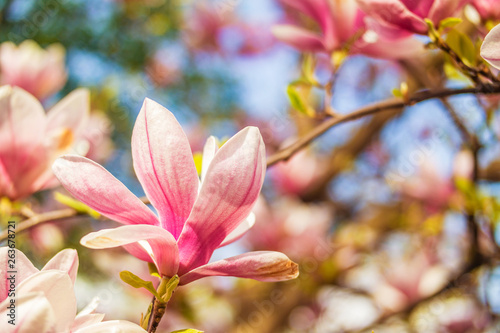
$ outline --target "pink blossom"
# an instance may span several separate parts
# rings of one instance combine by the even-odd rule
[[[497,0],[473,0],[472,4],[477,10],[481,17],[486,20],[490,19],[495,20],[500,19],[500,7]]]
[[[357,0],[360,7],[366,14],[372,17],[388,28],[400,29],[414,33],[426,35],[428,28],[424,19],[429,19],[436,25],[445,18],[456,16],[459,12],[470,0],[423,0],[419,1],[409,0]]]
[[[254,55],[262,52],[266,50],[274,43],[269,33],[261,33],[267,29],[251,25],[240,20],[236,17],[234,9],[231,4],[219,3],[212,3],[205,1],[201,1],[196,3],[186,19],[186,27],[184,30],[184,39],[188,47],[192,50],[201,50],[211,52],[220,52],[226,54],[248,56]],[[224,33],[231,34],[230,43],[224,43]]]
[[[89,117],[82,130],[80,135],[77,139],[77,145],[74,150],[81,155],[101,163],[105,161],[112,154],[113,148],[113,142],[110,137],[113,127],[111,121],[101,112],[92,112]]]
[[[5,320],[0,321],[0,331],[8,333],[49,333],[53,332],[64,333],[93,333],[104,332],[108,329],[128,329],[127,332],[136,333],[145,333],[143,329],[132,323],[124,321],[114,321],[102,322],[104,314],[93,313],[97,304],[91,304],[76,315],[77,307],[75,295],[73,290],[79,262],[76,250],[65,249],[57,254],[39,271],[20,250],[12,249],[3,246],[0,250],[0,274],[5,282],[0,285],[0,314]],[[7,323],[10,318],[8,306],[13,298],[10,294],[10,279],[12,275],[11,270],[15,270],[15,300],[16,312],[14,325]],[[15,269],[9,266],[14,262]],[[15,261],[11,261],[14,256]]]
[[[306,150],[303,150],[294,155],[287,161],[278,163],[272,172],[273,180],[279,191],[286,194],[293,194],[297,195],[304,194],[319,177],[322,171],[321,164],[317,157],[311,152]]]
[[[259,194],[264,178],[266,165],[264,145],[259,130],[254,127],[247,127],[230,139],[219,149],[214,138],[209,139],[204,150],[201,179],[200,183],[187,137],[172,113],[152,100],[146,99],[136,121],[132,138],[132,152],[134,168],[148,198],[158,213],[158,217],[120,182],[101,166],[91,160],[78,156],[70,155],[59,158],[53,165],[54,173],[69,192],[78,199],[108,218],[127,225],[121,227],[94,232],[84,237],[80,243],[91,248],[109,248],[123,246],[132,254],[142,260],[154,263],[161,275],[168,277],[178,274],[182,285],[206,276],[232,276],[250,278],[262,281],[275,281],[295,278],[298,274],[297,265],[289,260],[284,254],[276,252],[251,252],[208,264],[214,250],[239,238],[244,231],[238,230],[238,226],[246,221]]]
[[[46,113],[38,100],[29,93],[18,87],[2,86],[0,90],[0,142],[3,142],[0,146],[0,196],[6,196],[13,200],[24,198],[39,190],[54,186],[55,179],[50,168],[56,157],[71,150],[76,138],[80,137],[83,124],[87,117],[89,105],[88,91],[83,89],[76,90],[67,96]]]
[[[500,69],[500,25],[497,25],[487,34],[482,44],[480,54],[489,64],[497,69]]]
[[[435,164],[431,158],[427,157],[421,163],[416,173],[408,178],[404,177],[401,183],[398,184],[400,190],[403,195],[412,200],[416,200],[422,203],[427,210],[432,213],[435,213],[440,211],[448,206],[455,192],[455,188],[451,177],[445,177],[440,174],[439,173]]]
[[[456,178],[461,178],[471,180],[473,179],[474,167],[474,159],[472,153],[468,150],[463,150],[456,154],[453,164],[453,176]]]
[[[417,254],[412,258],[399,259],[392,262],[390,264],[383,273],[386,282],[376,288],[375,296],[381,304],[392,308],[391,310],[397,311],[404,307],[432,294],[441,288],[447,283],[450,273],[448,269],[443,265],[437,262],[429,254],[421,252]]]
[[[178,57],[173,56],[171,51],[167,49],[163,49],[156,52],[152,58],[148,62],[146,72],[149,77],[155,85],[162,87],[166,87],[171,85],[175,83],[181,79],[182,70],[180,61]]]
[[[276,37],[302,51],[309,52],[325,52],[330,53],[341,49],[352,43],[349,50],[353,53],[359,53],[375,57],[391,59],[404,58],[423,50],[423,45],[403,31],[383,26],[371,18],[366,16],[358,7],[355,0],[336,1],[324,0],[281,0],[284,4],[301,13],[313,19],[319,26],[319,32],[313,31],[293,25],[278,25],[273,28],[273,32]]]
[[[212,7],[207,2],[203,1],[196,4],[193,8],[191,13],[186,19],[186,25],[184,38],[188,46],[192,49],[197,49],[209,51],[217,51],[220,47],[220,42],[219,40],[222,29],[233,22],[233,17],[231,12],[223,11],[219,11]]]
[[[7,85],[17,86],[29,92],[41,100],[52,95],[60,90],[66,82],[67,76],[65,69],[65,50],[60,44],[53,44],[49,46],[44,50],[35,42],[31,40],[27,40],[17,46],[11,42],[5,42],[0,45],[0,84]]]
[[[260,199],[254,209],[257,224],[248,232],[246,239],[253,249],[269,249],[286,253],[294,260],[301,260],[313,258],[318,260],[326,258],[329,252],[333,252],[328,237],[328,232],[331,226],[333,218],[331,210],[326,205],[316,204],[306,204],[296,199],[284,197],[272,206],[267,206],[263,198]]]

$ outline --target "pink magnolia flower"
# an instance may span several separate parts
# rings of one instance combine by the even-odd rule
[[[230,12],[218,10],[206,2],[204,1],[198,3],[193,7],[192,11],[186,19],[186,28],[184,31],[184,38],[188,46],[192,49],[211,51],[218,51],[220,48],[220,36],[222,29],[233,22],[233,17]]]
[[[409,178],[405,179],[401,185],[401,193],[410,199],[420,201],[432,213],[439,212],[448,206],[452,197],[456,190],[453,183],[452,179],[447,177],[440,175],[434,162],[429,158],[424,160],[417,173]]]
[[[500,25],[497,25],[487,34],[482,44],[480,54],[489,64],[497,69],[500,69]]]
[[[82,128],[88,113],[89,103],[88,91],[83,89],[76,90],[67,96],[46,113],[38,100],[29,93],[18,87],[2,86],[0,90],[0,149],[0,197],[5,196],[13,200],[24,198],[37,191],[54,186],[55,179],[50,168],[55,158],[71,149],[75,141],[81,134]]]
[[[175,53],[168,49],[162,49],[157,51],[151,59],[149,59],[146,70],[147,75],[152,81],[156,85],[162,87],[166,87],[171,85],[175,83],[181,79],[182,69],[182,65],[179,57],[175,55]]]
[[[254,209],[255,216],[257,222],[247,234],[246,239],[252,249],[269,249],[286,253],[291,258],[298,261],[311,258],[319,260],[324,260],[333,251],[328,239],[329,230],[331,226],[333,218],[331,209],[325,205],[315,204],[306,204],[297,199],[287,197],[283,197],[272,206],[267,206],[263,198],[259,199]]]
[[[318,23],[320,32],[315,32],[293,25],[278,25],[273,28],[273,34],[279,39],[302,51],[311,52],[325,52],[330,53],[341,49],[352,42],[349,50],[353,53],[359,53],[375,57],[391,59],[404,58],[423,50],[422,43],[412,38],[408,33],[388,27],[384,27],[365,15],[358,7],[355,0],[334,1],[328,0],[281,0],[281,2],[295,10],[308,16]]]
[[[75,148],[76,153],[101,163],[107,160],[107,158],[113,153],[113,142],[110,137],[113,129],[113,126],[111,122],[104,113],[97,111],[93,111],[89,116],[76,141],[77,141]]]
[[[292,156],[288,161],[278,163],[275,167],[272,173],[272,178],[279,191],[286,194],[293,194],[297,195],[304,194],[319,177],[324,170],[322,169],[320,161],[311,151],[303,150]]]
[[[477,10],[481,17],[482,18],[486,20],[491,19],[495,20],[500,19],[500,7],[497,0],[473,0],[472,4]]]
[[[424,20],[429,19],[437,26],[441,20],[457,15],[464,5],[471,1],[469,0],[423,0],[419,1],[409,0],[357,0],[360,7],[366,14],[374,18],[388,28],[395,28],[419,34],[427,34],[428,28]]]
[[[237,18],[232,4],[223,2],[217,3],[212,3],[205,1],[199,1],[193,7],[186,19],[186,27],[184,30],[184,39],[188,47],[192,50],[199,50],[211,52],[219,52],[232,55],[249,56],[257,54],[265,51],[271,46],[273,41],[269,34],[262,33],[265,29],[243,22]]]
[[[390,262],[383,273],[385,281],[375,289],[375,297],[379,303],[385,307],[389,307],[394,311],[400,310],[409,304],[413,304],[419,300],[432,294],[444,286],[448,281],[450,274],[448,269],[425,253],[419,253],[412,258],[398,259]]]
[[[239,238],[245,230],[237,229],[246,219],[258,197],[264,178],[266,165],[264,145],[258,128],[248,127],[239,132],[218,149],[214,138],[209,139],[204,150],[202,173],[200,183],[187,137],[171,112],[152,100],[146,99],[136,121],[132,138],[132,151],[134,168],[148,198],[158,213],[158,217],[120,182],[102,167],[89,159],[70,155],[59,158],[53,165],[54,172],[66,189],[75,197],[108,218],[127,225],[116,228],[98,231],[84,237],[80,243],[91,248],[109,248],[123,246],[132,254],[142,260],[154,263],[162,276],[170,277],[178,274],[182,285],[206,276],[232,276],[250,278],[262,281],[275,281],[295,278],[298,274],[297,265],[289,260],[284,254],[276,252],[251,252],[208,264],[214,250]]]
[[[21,251],[2,247],[0,251],[0,274],[5,282],[0,285],[0,314],[4,320],[0,321],[0,331],[8,333],[92,333],[105,332],[110,329],[123,329],[132,333],[144,333],[145,331],[137,325],[126,321],[114,321],[102,322],[104,314],[93,313],[97,304],[91,304],[76,315],[77,306],[74,289],[78,266],[78,258],[76,250],[65,249],[57,254],[39,271]],[[15,274],[11,273],[12,256],[15,258]],[[10,307],[13,299],[15,303],[15,314],[11,315]],[[12,296],[11,280],[15,285],[15,297]],[[10,324],[8,320],[13,320],[14,325]]]
[[[52,44],[44,50],[35,42],[31,40],[27,40],[17,46],[11,42],[5,42],[0,45],[0,84],[17,86],[29,92],[41,100],[59,91],[64,85],[67,79],[67,75],[65,69],[65,50],[60,44]]]

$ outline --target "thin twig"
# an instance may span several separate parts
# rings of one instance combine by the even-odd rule
[[[16,226],[16,234],[18,234],[40,224],[57,220],[60,220],[80,215],[84,215],[86,214],[69,207],[63,209],[42,213],[31,216],[31,217],[20,222]],[[6,240],[8,236],[8,232],[9,231],[5,230],[0,233],[0,242]],[[145,197],[140,198],[145,204],[149,204],[149,200]]]
[[[500,85],[494,84],[486,84],[475,88],[449,89],[445,89],[437,91],[424,91],[416,94],[405,101],[399,98],[393,98],[383,101],[371,104],[361,108],[349,114],[333,118],[328,119],[294,142],[294,143],[270,156],[267,161],[267,167],[271,166],[279,162],[287,159],[333,127],[337,125],[358,119],[378,112],[391,111],[397,110],[404,107],[413,105],[426,100],[464,94],[485,94],[500,93]]]

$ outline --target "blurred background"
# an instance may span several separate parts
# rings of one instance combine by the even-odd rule
[[[286,161],[268,168],[263,193],[255,208],[256,224],[240,241],[216,252],[214,259],[254,250],[280,250],[301,266],[298,280],[273,284],[230,278],[208,278],[178,289],[159,328],[162,333],[191,326],[207,332],[473,332],[500,332],[500,271],[497,266],[500,234],[498,230],[500,163],[498,97],[463,95],[441,100],[430,100],[394,112],[384,112],[337,126]],[[0,83],[19,86],[36,96],[48,110],[75,88],[85,87],[91,90],[91,115],[76,148],[104,166],[139,196],[145,195],[133,172],[130,148],[131,128],[146,96],[170,109],[186,130],[196,160],[209,134],[224,140],[249,124],[260,128],[270,156],[334,114],[346,114],[370,103],[426,89],[466,87],[472,83],[439,51],[425,48],[426,36],[409,36],[412,47],[387,46],[384,54],[365,49],[339,47],[333,52],[305,52],[273,35],[275,25],[293,24],[319,31],[317,23],[289,4],[293,1],[263,0],[46,0],[0,0]],[[97,296],[101,299],[99,309],[108,319],[127,319],[136,323],[148,306],[151,296],[120,281],[119,272],[125,269],[147,279],[148,266],[121,250],[90,250],[78,244],[81,237],[91,231],[114,226],[116,222],[81,216],[39,225],[18,236],[18,247],[40,267],[61,248],[77,248],[81,263],[76,288],[80,308]],[[477,46],[499,16],[485,17],[477,7],[469,5],[457,14],[464,20],[455,28]],[[19,202],[2,202],[2,214],[7,214],[17,205],[27,205],[36,213],[64,207],[54,197],[54,191],[45,190]],[[464,131],[475,134],[482,149],[474,151],[464,137]],[[474,216],[476,237],[471,238],[470,217]],[[473,175],[475,152],[478,161],[477,175]]]

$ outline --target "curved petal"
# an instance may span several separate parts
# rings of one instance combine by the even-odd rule
[[[57,159],[53,165],[53,169],[54,173],[64,187],[76,198],[103,215],[113,220],[126,224],[147,224],[154,225],[158,224],[157,218],[151,210],[119,181],[100,165],[84,157],[73,155],[66,155]]]
[[[18,87],[2,86],[0,90],[0,159],[2,179],[2,187],[0,195],[5,195],[14,200],[28,195],[38,190],[34,185],[38,176],[51,167],[48,162],[44,144],[44,138],[46,122],[45,113],[41,104],[35,97]]]
[[[97,296],[96,296],[79,312],[78,313],[76,317],[77,318],[81,316],[85,316],[90,314],[94,314],[100,302],[100,298]]]
[[[45,296],[57,317],[55,329],[56,332],[68,332],[76,315],[77,306],[73,288],[73,284],[69,276],[65,272],[54,270],[50,270],[48,271],[41,271],[31,276],[19,284],[17,291],[17,295],[24,295],[33,292],[43,292]]]
[[[272,34],[278,39],[302,51],[318,52],[327,51],[320,37],[314,33],[304,29],[295,26],[289,25],[277,25],[272,28]]]
[[[203,150],[202,163],[201,181],[202,183],[206,175],[208,168],[216,154],[218,150],[218,146],[216,138],[212,136],[210,136],[207,140],[204,146]]]
[[[32,95],[19,87],[3,86],[0,89],[0,141],[2,144],[0,147],[0,157],[4,152],[9,151],[21,150],[20,155],[27,150],[33,149],[38,143],[42,141],[44,136],[46,123],[45,112],[39,101]]]
[[[324,33],[329,34],[329,33],[333,34],[335,33],[334,29],[333,20],[329,4],[330,0],[281,0],[281,2],[309,16],[317,22],[321,28]]]
[[[30,276],[38,272],[39,271],[24,254],[24,253],[16,249],[11,249],[7,247],[0,247],[0,276],[3,282],[0,285],[0,302],[7,298],[9,287],[10,281],[6,279],[11,275],[10,271],[16,271],[15,278],[17,284],[18,284]],[[8,256],[14,252],[14,258]],[[14,265],[14,270],[10,265],[10,264]]]
[[[105,316],[105,314],[88,314],[86,315],[77,316],[71,328],[71,332],[79,331],[77,330],[80,329],[96,324],[101,323]]]
[[[0,304],[0,315],[3,321],[0,325],[3,333],[47,333],[54,332],[55,330],[56,317],[50,304],[43,292],[34,292],[24,295],[16,296],[16,302],[15,325],[8,324],[7,321],[13,319],[10,315],[10,311],[8,308],[10,300],[6,300]]]
[[[186,284],[207,276],[231,276],[243,278],[249,278],[260,281],[269,282],[289,280],[298,277],[299,274],[298,265],[290,260],[287,256],[280,252],[264,251],[258,251],[254,252],[250,252],[211,263],[205,265],[197,268],[180,277],[180,284]]]
[[[425,44],[408,32],[386,25],[380,23],[371,18],[367,17],[365,20],[366,25],[369,30],[366,31],[362,38],[358,39],[351,48],[352,53],[359,53],[376,58],[389,59],[403,59],[417,56],[425,51]]]
[[[88,117],[90,109],[90,93],[87,89],[81,88],[73,91],[57,103],[53,108],[48,111],[47,116],[48,123],[47,124],[47,132],[54,131],[54,130],[58,131],[63,128],[71,130],[73,135],[77,136],[84,124],[84,120]]]
[[[426,34],[428,28],[423,19],[413,13],[399,0],[358,0],[358,3],[361,9],[368,15],[380,21],[388,23],[405,30],[420,34]]]
[[[264,142],[257,127],[247,127],[238,133],[219,149],[210,165],[200,191],[198,198],[178,240],[180,254],[181,274],[208,262],[213,252],[222,242],[250,213],[253,206],[257,199],[264,180],[266,166]]]
[[[486,36],[482,44],[480,53],[483,58],[492,66],[500,70],[500,24],[492,29]]]
[[[459,10],[471,0],[434,0],[431,8],[428,14],[428,18],[437,25],[441,21],[449,17],[456,16],[456,15],[460,16]]]
[[[254,225],[256,221],[256,218],[254,213],[250,213],[250,215],[241,223],[227,236],[226,237],[219,247],[222,247],[230,244],[238,240],[246,234]]]
[[[76,279],[78,270],[79,262],[77,251],[74,249],[65,249],[56,254],[42,269],[44,271],[54,269],[63,271],[67,273],[70,277],[74,285]]]
[[[199,181],[188,139],[172,113],[154,101],[146,99],[139,114],[134,127],[132,138],[132,145],[133,163],[136,174],[152,204],[159,213],[161,225],[170,232],[177,239],[184,223],[187,219],[197,196]]]
[[[116,333],[148,333],[138,325],[127,321],[119,320],[111,320],[113,321],[108,321],[96,324],[79,329],[73,333],[107,333],[111,332]]]
[[[159,272],[163,275],[168,276],[172,276],[176,274],[178,269],[179,263],[178,250],[176,242],[174,238],[169,232],[158,226],[138,225],[129,225],[111,229],[106,229],[91,233],[83,237],[80,242],[84,246],[95,249],[100,249],[118,247],[136,243],[142,241],[147,241],[150,247],[145,249],[150,255],[158,268]]]

